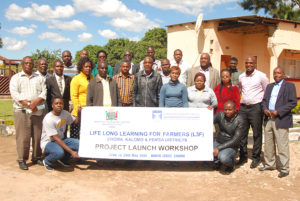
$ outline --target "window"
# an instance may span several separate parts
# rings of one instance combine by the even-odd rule
[[[279,66],[282,67],[285,73],[287,78],[298,79],[300,79],[300,60],[285,58],[279,58]]]

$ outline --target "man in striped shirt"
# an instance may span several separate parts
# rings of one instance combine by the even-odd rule
[[[42,157],[42,153],[40,145],[40,142],[42,130],[42,122],[43,118],[42,116],[44,109],[43,102],[46,98],[47,91],[44,78],[37,73],[33,71],[33,60],[30,56],[25,56],[22,61],[22,71],[16,74],[11,78],[10,85],[10,92],[13,100],[14,114],[14,120],[16,132],[16,142],[18,158],[17,159],[20,169],[25,170],[29,170],[26,162],[29,158],[30,148],[30,141],[32,138],[32,163],[35,164],[43,165],[41,158]]]
[[[133,87],[134,75],[129,73],[129,71],[131,67],[130,61],[128,60],[123,60],[120,67],[121,72],[120,73],[113,76],[113,79],[117,82],[119,93],[121,98],[122,106],[131,106],[133,105],[132,96]]]

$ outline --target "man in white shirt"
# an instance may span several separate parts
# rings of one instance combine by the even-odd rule
[[[37,73],[41,76],[46,79],[47,78],[51,76],[47,71],[48,69],[48,64],[46,59],[44,58],[42,58],[38,60],[37,63],[37,69],[36,73]]]
[[[163,59],[161,62],[162,72],[160,74],[162,78],[162,83],[165,84],[169,82],[170,80],[170,63],[169,59]]]
[[[180,49],[176,49],[174,52],[174,56],[173,54],[174,60],[171,61],[171,66],[177,66],[181,69],[181,73],[179,79],[179,81],[185,85],[186,85],[186,72],[191,66],[186,62],[182,60],[183,55],[181,50]]]
[[[46,98],[47,89],[43,78],[36,73],[32,71],[34,66],[32,57],[27,56],[22,59],[22,71],[12,76],[9,87],[11,95],[13,100],[14,114],[14,121],[16,132],[16,141],[18,157],[17,160],[19,164],[20,169],[24,170],[28,170],[26,163],[29,157],[30,147],[30,142],[32,138],[32,160],[33,164],[38,164],[42,165],[41,156],[42,154],[40,146],[41,131],[42,125],[42,116],[44,110],[42,106],[43,102]]]
[[[154,54],[155,56],[155,51],[153,46],[149,46],[147,49],[147,56],[152,58],[153,60],[153,64],[152,69],[159,73],[162,71],[161,66],[161,61],[156,59],[155,60]],[[140,63],[140,67],[139,71],[144,71],[144,58]]]

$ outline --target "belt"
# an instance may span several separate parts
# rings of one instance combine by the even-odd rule
[[[131,103],[122,103],[122,106],[125,107],[133,106],[133,104]]]
[[[241,103],[241,106],[247,107],[251,107],[257,105],[258,104],[262,104],[260,103],[252,104],[246,105],[248,104]]]

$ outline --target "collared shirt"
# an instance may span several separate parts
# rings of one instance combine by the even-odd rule
[[[46,75],[41,74],[37,69],[36,73],[40,76],[44,78],[45,81],[48,77],[52,76],[47,72]]]
[[[144,69],[143,73],[147,79],[151,77],[153,73],[153,70],[148,76],[145,71]]]
[[[59,87],[59,83],[61,80],[62,86],[62,96],[65,88],[65,82],[63,74],[62,76],[57,76],[59,75],[54,74],[58,85]]]
[[[129,74],[134,74],[132,72],[133,66],[134,68],[134,64],[135,63],[131,62],[130,61],[131,67],[129,71]]]
[[[72,112],[73,117],[74,116],[77,116],[79,106],[86,106],[87,90],[88,85],[90,81],[87,78],[87,76],[81,72],[79,74],[74,77],[73,78],[70,85],[71,88],[70,91],[71,100],[73,104],[74,108]],[[90,73],[90,80],[94,79],[93,78],[93,77]]]
[[[67,67],[64,63],[64,74],[68,76],[73,77],[77,75],[78,73],[77,67],[77,63],[72,63],[71,66]]]
[[[247,75],[245,72],[239,76],[239,85],[240,91],[242,95],[241,102],[242,104],[251,105],[256,104],[262,102],[263,96],[269,81],[266,75],[266,74],[263,73],[257,70],[253,70],[255,71],[250,75]]]
[[[206,108],[210,105],[216,108],[218,104],[217,99],[213,90],[206,86],[202,91],[202,93],[199,93],[199,91],[194,85],[187,88],[188,92],[188,101],[189,107],[202,108]]]
[[[170,75],[167,75],[167,76],[162,73],[164,72],[161,72],[160,75],[161,75],[163,84],[167,84],[170,80]],[[183,82],[183,84],[184,84],[184,83]]]
[[[156,59],[155,59],[153,63],[152,69],[156,71],[157,72],[161,72],[161,61]],[[140,63],[140,71],[144,71],[144,61],[143,59]]]
[[[118,86],[119,93],[121,98],[121,102],[124,104],[131,104],[133,103],[132,100],[133,84],[134,80],[134,75],[130,74],[128,76],[124,76],[121,71],[120,73],[113,76],[113,78],[116,82]]]
[[[25,110],[27,108],[18,101],[27,100],[34,100],[38,98],[39,97],[45,100],[46,100],[46,96],[47,92],[46,85],[43,77],[39,76],[39,74],[35,72],[31,72],[33,73],[28,77],[26,73],[23,71],[20,72],[11,77],[10,86],[10,92],[13,99],[13,106],[15,111]],[[32,115],[38,115],[38,116],[42,115],[43,111],[44,110],[39,110],[37,111],[32,113]],[[38,104],[42,106],[43,103]]]
[[[179,63],[179,68],[181,69],[181,73],[178,79],[179,81],[185,85],[186,85],[186,81],[187,77],[186,72],[191,66],[186,62],[182,60]],[[178,66],[178,63],[174,60],[171,61],[171,66]]]
[[[210,86],[209,82],[210,84],[209,80],[210,82],[210,75],[209,68],[212,68],[210,67],[209,67],[205,70],[204,71],[200,65],[200,69],[199,72],[203,73],[205,76],[206,77],[205,86],[209,87]]]
[[[274,111],[275,110],[275,106],[276,102],[281,86],[283,82],[283,80],[281,80],[281,81],[277,83],[278,82],[275,82],[272,90],[269,102],[269,109],[270,111]]]
[[[103,78],[99,76],[99,75],[98,73],[97,77],[101,82],[103,86],[103,106],[106,107],[111,107],[112,105],[110,91],[109,84],[109,80],[107,79],[104,80]]]

